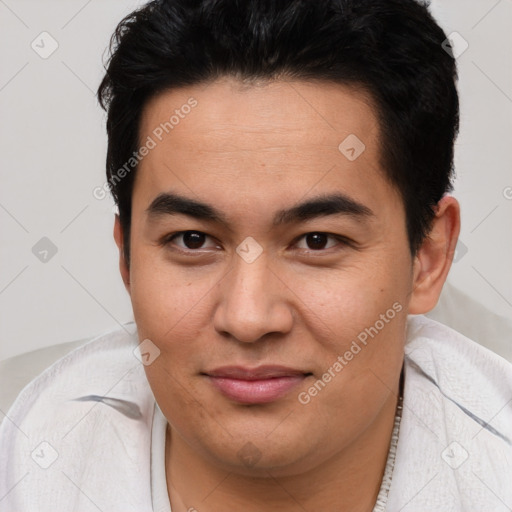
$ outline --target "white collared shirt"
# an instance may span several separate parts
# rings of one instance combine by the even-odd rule
[[[107,512],[168,512],[169,503],[165,473],[165,417],[158,411],[142,365],[132,354],[138,343],[137,333],[131,336],[121,329],[101,336],[63,357],[23,389],[0,426],[0,512],[100,511]],[[512,364],[449,328],[423,316],[409,316],[404,366],[405,374],[403,410],[392,478],[385,510],[389,512],[498,512],[510,510],[512,503]]]

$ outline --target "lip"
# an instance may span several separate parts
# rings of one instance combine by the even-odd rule
[[[213,386],[229,399],[242,404],[259,404],[273,402],[284,396],[306,379],[312,373],[283,366],[267,365],[254,368],[248,368],[237,366],[226,366],[205,372]]]

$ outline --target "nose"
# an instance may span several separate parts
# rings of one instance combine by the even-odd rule
[[[293,319],[290,303],[287,299],[292,293],[269,265],[266,257],[263,253],[257,260],[250,263],[235,255],[234,267],[219,284],[220,298],[214,316],[214,326],[218,333],[230,336],[243,343],[254,343],[269,334],[274,333],[284,334],[290,331],[292,327]]]

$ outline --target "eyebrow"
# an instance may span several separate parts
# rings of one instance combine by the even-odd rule
[[[346,215],[360,221],[375,216],[374,212],[368,207],[341,193],[334,193],[317,196],[287,209],[279,210],[275,215],[272,223],[274,227],[282,225],[303,222],[316,218],[335,215]],[[160,193],[151,203],[146,212],[151,221],[163,216],[179,214],[224,225],[230,227],[226,215],[213,206],[175,193]]]

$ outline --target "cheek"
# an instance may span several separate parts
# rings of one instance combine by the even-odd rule
[[[158,357],[149,365],[144,367],[149,384],[165,415],[178,430],[186,427],[192,417],[196,419],[205,413],[198,405],[194,376],[201,365],[201,339],[205,339],[204,332],[205,322],[208,318],[207,310],[208,292],[211,288],[210,280],[192,279],[187,274],[148,258],[134,259],[132,266],[131,297],[134,316],[140,340],[149,339],[154,343],[160,352]]]
[[[405,256],[389,255],[336,273],[330,272],[311,280],[306,274],[297,285],[303,305],[303,318],[309,318],[307,328],[313,335],[317,344],[323,348],[318,353],[321,358],[323,375],[319,379],[326,383],[325,388],[321,382],[313,389],[306,389],[306,399],[312,398],[315,414],[321,415],[325,409],[336,411],[344,418],[348,415],[362,420],[363,411],[377,411],[387,398],[390,390],[395,388],[403,358],[403,343],[407,317],[409,261]],[[318,395],[323,395],[319,400],[313,398]],[[364,409],[360,408],[363,403],[368,406]],[[359,399],[354,402],[355,395]]]
[[[381,315],[383,314],[387,332],[399,310],[406,310],[410,283],[408,278],[410,271],[407,259],[402,256],[400,262],[398,254],[388,257],[368,258],[364,262],[338,269],[325,269],[325,271],[310,271],[288,276],[288,280],[293,283],[292,288],[299,299],[298,303],[302,310],[302,318],[309,318],[309,329],[316,333],[317,341],[331,345],[334,350],[341,350],[361,332],[378,322],[378,327],[382,327]]]
[[[139,330],[139,335],[162,342],[177,335],[183,336],[183,329],[187,328],[188,336],[192,337],[194,328],[199,318],[198,313],[203,310],[209,291],[215,282],[210,278],[202,279],[192,267],[188,269],[181,269],[171,265],[159,252],[154,250],[148,251],[134,252],[132,262],[130,292],[135,320]]]
[[[407,316],[406,309],[397,293],[387,291],[375,296],[375,288],[346,288],[347,296],[333,300],[329,309],[317,310],[321,325],[317,331],[328,325],[327,337],[316,336],[316,342],[323,345],[318,352],[322,362],[322,374],[307,388],[302,390],[305,394],[301,395],[301,403],[308,402],[309,411],[318,423],[323,417],[328,424],[333,423],[341,428],[347,422],[362,428],[367,425],[389,399],[390,391],[396,388],[403,359],[403,345]],[[314,303],[315,297],[309,298]]]

